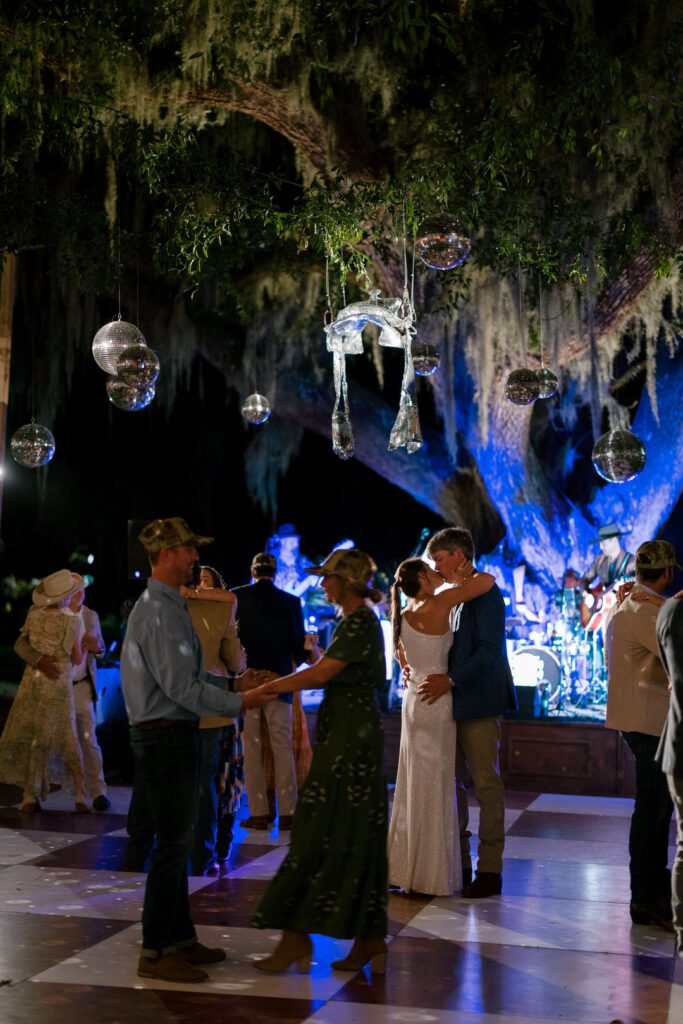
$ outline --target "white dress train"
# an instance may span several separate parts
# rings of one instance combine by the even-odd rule
[[[399,762],[388,839],[389,883],[405,890],[435,895],[450,895],[462,886],[458,823],[455,802],[455,773],[456,727],[452,712],[452,694],[448,692],[430,705],[417,696],[417,686],[430,674],[447,672],[449,651],[453,640],[452,630],[439,635],[428,635],[415,630],[403,616],[401,628],[401,641],[410,670],[410,682],[404,694]]]

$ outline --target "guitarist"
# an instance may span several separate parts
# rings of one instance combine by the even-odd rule
[[[608,609],[603,607],[604,598],[609,592],[615,593],[616,585],[635,574],[635,557],[623,548],[620,542],[622,532],[615,523],[599,527],[596,541],[600,546],[601,553],[595,557],[588,569],[581,578],[580,584],[584,592],[584,597],[581,607],[581,621],[583,626],[589,630],[598,628]],[[596,578],[599,582],[592,587],[590,585]]]

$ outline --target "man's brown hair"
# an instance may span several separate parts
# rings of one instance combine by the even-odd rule
[[[427,549],[427,554],[431,558],[436,551],[446,551],[453,554],[459,548],[468,560],[472,561],[475,556],[473,538],[469,530],[463,527],[449,527],[440,531],[430,539]]]

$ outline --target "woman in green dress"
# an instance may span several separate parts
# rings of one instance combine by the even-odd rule
[[[387,805],[383,761],[383,736],[375,691],[385,685],[384,639],[378,619],[365,600],[379,600],[380,594],[368,586],[375,567],[370,557],[356,549],[334,551],[321,565],[306,571],[321,578],[328,600],[340,608],[343,616],[323,657],[312,667],[273,681],[269,687],[277,692],[325,688],[325,695],[318,713],[317,738],[310,772],[300,794],[292,826],[290,851],[264,895],[252,922],[256,928],[283,928],[283,936],[272,956],[253,962],[257,969],[269,972],[282,971],[296,961],[301,973],[309,971],[312,949],[309,932],[356,940],[346,958],[332,963],[334,969],[356,971],[369,961],[374,972],[383,973],[386,959],[387,901]]]

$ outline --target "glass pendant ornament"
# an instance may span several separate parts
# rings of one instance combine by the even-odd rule
[[[420,226],[416,239],[417,254],[422,262],[429,268],[444,271],[453,269],[461,265],[469,255],[472,241],[464,232],[458,222],[452,219],[435,217],[426,221]]]
[[[559,385],[558,379],[553,371],[542,365],[536,373],[539,385],[539,391],[538,398],[543,399],[547,399],[553,396],[557,393]]]
[[[92,345],[92,354],[98,366],[113,377],[117,375],[118,362],[123,352],[130,347],[139,347],[147,345],[145,339],[138,327],[121,319],[119,314],[118,318],[102,326],[94,337]]]
[[[10,449],[13,459],[19,464],[28,468],[39,468],[50,462],[54,455],[56,449],[54,436],[48,428],[33,421],[22,426],[13,434],[10,443]]]
[[[242,406],[242,414],[245,420],[251,424],[255,425],[259,425],[267,421],[271,414],[271,407],[267,398],[257,392],[253,392],[245,401]]]
[[[160,370],[160,363],[157,354],[145,345],[138,345],[124,349],[119,357],[117,364],[117,375],[128,385],[140,388],[148,388],[156,383]]]
[[[617,428],[602,435],[595,444],[592,453],[592,462],[597,473],[605,480],[616,483],[623,483],[634,479],[642,470],[646,462],[646,450],[642,441],[631,431],[621,428]]]
[[[333,412],[332,419],[332,445],[333,453],[343,460],[347,460],[353,457],[355,450],[355,441],[351,421],[348,411],[343,409],[337,409]]]
[[[138,387],[128,384],[119,377],[113,377],[106,382],[107,396],[112,404],[123,411],[138,411],[147,407],[153,400],[155,396],[155,387],[152,385],[148,387]]]
[[[525,368],[520,368],[511,372],[507,378],[505,385],[505,395],[510,402],[516,405],[523,406],[531,404],[539,397],[540,385],[537,374],[532,370]]]
[[[440,355],[436,347],[428,344],[419,344],[412,346],[413,362],[415,374],[425,377],[433,374],[439,369],[440,363]]]

